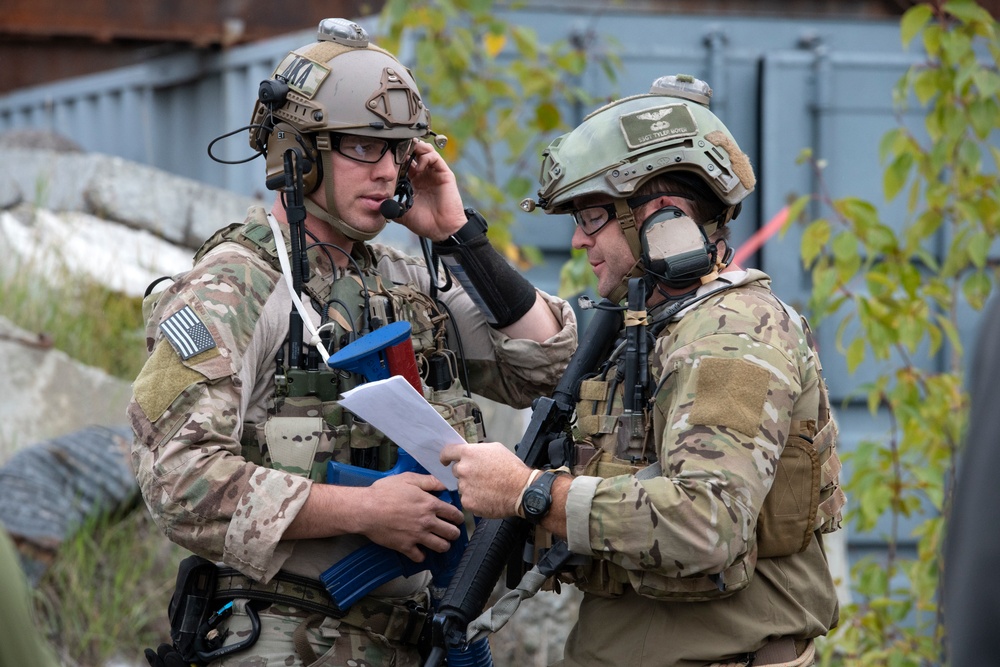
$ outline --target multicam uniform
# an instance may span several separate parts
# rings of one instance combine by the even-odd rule
[[[162,294],[147,317],[147,348],[151,356],[136,381],[128,413],[136,434],[132,457],[140,486],[152,516],[170,539],[200,555],[240,571],[220,585],[237,589],[278,581],[288,574],[315,580],[326,568],[368,542],[361,536],[291,541],[281,540],[330,458],[342,459],[347,439],[352,446],[372,437],[370,426],[355,424],[333,403],[297,409],[293,398],[281,398],[275,379],[288,332],[291,299],[278,268],[254,244],[229,242],[237,231],[266,245],[270,234],[264,208],[254,207],[243,226],[219,234],[196,259],[196,265]],[[283,654],[294,665],[289,637],[305,632],[320,664],[412,665],[417,653],[403,645],[413,639],[413,603],[426,604],[427,573],[389,582],[353,606],[351,614],[340,621],[277,603],[260,613],[264,630],[255,647],[217,664],[239,664],[249,656]],[[511,339],[491,328],[458,285],[439,295],[451,316],[448,341],[460,340],[471,391],[521,409],[553,388],[576,344],[576,326],[572,311],[564,301],[543,295],[563,329],[546,343]],[[384,246],[356,243],[353,257],[374,287],[409,285],[413,299],[428,301],[429,279],[424,263]],[[349,284],[357,295],[360,285],[354,271],[334,277],[321,249],[311,248],[309,254],[314,274],[306,289],[320,305],[331,300],[331,286]],[[294,440],[287,424],[302,426],[298,440],[319,439],[319,446],[300,467],[262,455],[260,440]],[[184,361],[160,326],[187,306],[200,323],[187,330],[200,351]],[[232,618],[220,628],[234,630],[232,642],[244,637],[248,626],[241,602]],[[274,433],[275,415],[290,407],[294,416]],[[346,319],[343,298],[328,311],[336,321]],[[321,600],[323,594],[299,588],[296,593]],[[465,426],[468,439],[475,440],[475,426]]]
[[[811,664],[810,639],[824,634],[838,622],[838,603],[819,535],[839,527],[843,495],[837,484],[836,427],[831,417],[819,360],[806,324],[772,295],[766,274],[754,270],[728,273],[698,291],[722,290],[676,315],[659,335],[650,354],[651,386],[656,388],[652,419],[647,419],[647,445],[658,462],[660,474],[642,480],[641,446],[624,459],[615,456],[617,419],[621,393],[607,410],[608,381],[584,381],[577,415],[584,439],[567,502],[568,543],[572,552],[592,556],[588,565],[575,570],[575,582],[586,594],[565,652],[565,665],[621,664],[690,667],[712,664],[747,664],[747,651],[758,651],[770,641],[780,639],[802,659],[794,664]],[[759,656],[754,664],[777,663]]]

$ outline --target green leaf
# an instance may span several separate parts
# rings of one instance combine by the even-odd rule
[[[899,267],[900,273],[900,284],[911,298],[915,297],[918,290],[922,283],[922,278],[919,270],[914,265],[907,263]]]
[[[900,153],[884,172],[883,185],[886,199],[892,201],[906,184],[914,163],[913,156],[909,153]]]
[[[982,271],[976,271],[965,278],[962,284],[962,293],[971,306],[977,310],[981,310],[989,296],[991,289],[991,282],[988,275]]]
[[[987,98],[993,98],[1000,90],[1000,74],[992,70],[980,68],[974,75],[973,79],[978,89],[981,96]]]
[[[560,273],[560,280],[559,295],[565,299],[584,291],[587,287],[596,286],[597,280],[587,259],[586,251],[582,249],[572,249],[571,258],[562,267]]]
[[[930,20],[932,16],[932,10],[927,4],[919,4],[908,9],[904,14],[901,20],[901,40],[904,48],[909,45],[910,41],[919,33]]]
[[[539,45],[536,33],[531,29],[520,26],[511,26],[511,33],[521,57],[530,60],[534,60],[538,58],[539,52]]]
[[[535,120],[537,127],[542,131],[550,131],[558,128],[561,123],[561,115],[557,106],[550,102],[545,102],[540,104],[536,107]]]
[[[959,19],[964,23],[984,23],[989,24],[993,23],[992,17],[986,10],[970,0],[954,0],[951,2],[946,2],[942,7],[944,11]]]
[[[973,129],[977,137],[981,140],[985,140],[996,127],[1000,126],[1000,111],[995,100],[987,98],[985,99],[976,99],[968,108],[970,121]]]
[[[957,350],[961,350],[962,347],[960,334],[955,323],[947,317],[943,315],[938,315],[936,319],[938,325],[944,332],[950,344]]]
[[[920,103],[925,105],[935,96],[939,94],[940,90],[940,77],[938,69],[930,67],[919,72],[913,79],[913,89]]]
[[[507,182],[505,190],[516,198],[522,198],[530,194],[535,184],[535,180],[522,176],[512,176]]]
[[[836,202],[836,209],[843,215],[861,228],[868,228],[878,223],[878,212],[874,205],[867,201],[856,197],[846,197]]]
[[[939,55],[941,48],[941,43],[942,29],[940,25],[935,24],[931,24],[924,29],[923,34],[924,47],[929,58],[935,58]]]
[[[805,228],[802,238],[801,247],[802,259],[804,266],[808,268],[812,266],[815,260],[829,241],[831,232],[830,225],[828,221],[824,219],[818,219]]]
[[[859,338],[852,341],[847,350],[846,357],[849,372],[853,373],[864,360],[865,356],[865,341]]]
[[[780,230],[780,234],[784,235],[791,226],[793,224],[798,221],[805,207],[813,198],[809,195],[802,195],[795,199],[788,207],[787,218],[785,223]]]
[[[919,346],[922,340],[926,325],[922,316],[911,313],[903,313],[893,321],[899,337],[900,342],[908,348],[910,352],[914,352]]]

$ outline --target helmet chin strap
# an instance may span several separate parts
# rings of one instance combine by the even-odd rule
[[[632,267],[623,277],[620,283],[612,289],[607,298],[614,303],[619,303],[627,296],[628,290],[628,283],[630,278],[638,277],[642,277],[646,275],[644,268],[640,260],[636,260]]]
[[[305,206],[308,212],[327,223],[351,240],[358,241],[368,241],[376,237],[384,228],[387,223],[384,219],[382,225],[372,231],[363,231],[352,226],[341,218],[336,208],[333,189],[333,168],[329,150],[320,151],[323,162],[324,176],[323,181],[328,209],[324,210],[313,199],[305,198]]]
[[[610,292],[607,298],[614,303],[618,303],[628,295],[628,282],[630,278],[644,276],[645,270],[641,263],[641,244],[637,222],[631,209],[624,199],[615,199],[614,202],[617,220],[624,234],[635,262],[619,284]]]

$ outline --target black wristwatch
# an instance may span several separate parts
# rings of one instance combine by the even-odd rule
[[[437,243],[447,248],[468,243],[486,232],[488,228],[488,224],[484,217],[477,211],[472,208],[464,208],[467,222],[453,234],[443,241]]]
[[[551,488],[557,475],[556,471],[546,470],[533,482],[527,488],[524,492],[521,499],[522,510],[526,519],[534,525],[538,525],[550,510],[552,505]]]

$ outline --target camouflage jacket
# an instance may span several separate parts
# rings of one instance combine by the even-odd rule
[[[804,639],[823,634],[837,622],[837,601],[818,532],[802,551],[782,558],[757,558],[756,523],[774,481],[778,460],[794,424],[815,420],[821,411],[821,366],[810,335],[795,322],[770,291],[770,278],[756,270],[727,273],[699,293],[726,287],[677,314],[657,338],[650,356],[651,387],[656,387],[648,423],[653,451],[662,469],[661,475],[641,480],[625,461],[613,460],[605,447],[573,480],[567,502],[567,539],[571,550],[606,566],[582,570],[584,590],[613,597],[625,591],[621,606],[636,598],[632,590],[655,600],[672,620],[660,646],[661,657],[686,655],[710,658],[756,650],[768,637],[792,636]],[[740,592],[713,596],[713,591],[688,586],[699,580],[698,575],[741,575],[742,580],[699,578]],[[574,664],[573,655],[593,655],[595,648],[582,631],[575,638],[578,646],[567,649],[567,664]],[[628,618],[625,606],[616,609],[613,614]]]
[[[365,543],[360,536],[312,540],[282,541],[282,535],[303,505],[313,482],[303,477],[254,465],[243,456],[240,441],[244,424],[263,421],[274,403],[275,355],[286,339],[291,300],[280,273],[249,248],[226,242],[204,255],[191,271],[176,277],[174,284],[160,296],[147,320],[146,343],[150,357],[133,386],[133,398],[127,410],[135,435],[131,458],[145,502],[158,525],[171,540],[202,556],[234,567],[257,580],[268,581],[280,569],[315,577],[338,557]],[[527,407],[534,397],[551,392],[576,346],[576,325],[572,310],[564,301],[543,294],[563,330],[544,344],[509,338],[490,327],[458,284],[439,296],[453,316],[451,324],[460,336],[472,391],[514,407]],[[188,306],[214,340],[215,346],[184,361],[164,334],[160,324]],[[413,284],[426,294],[430,282],[424,262],[377,243],[363,248],[374,256],[381,280]],[[334,280],[329,261],[314,249],[310,249],[311,269]],[[266,211],[251,207],[247,220],[266,223]]]

